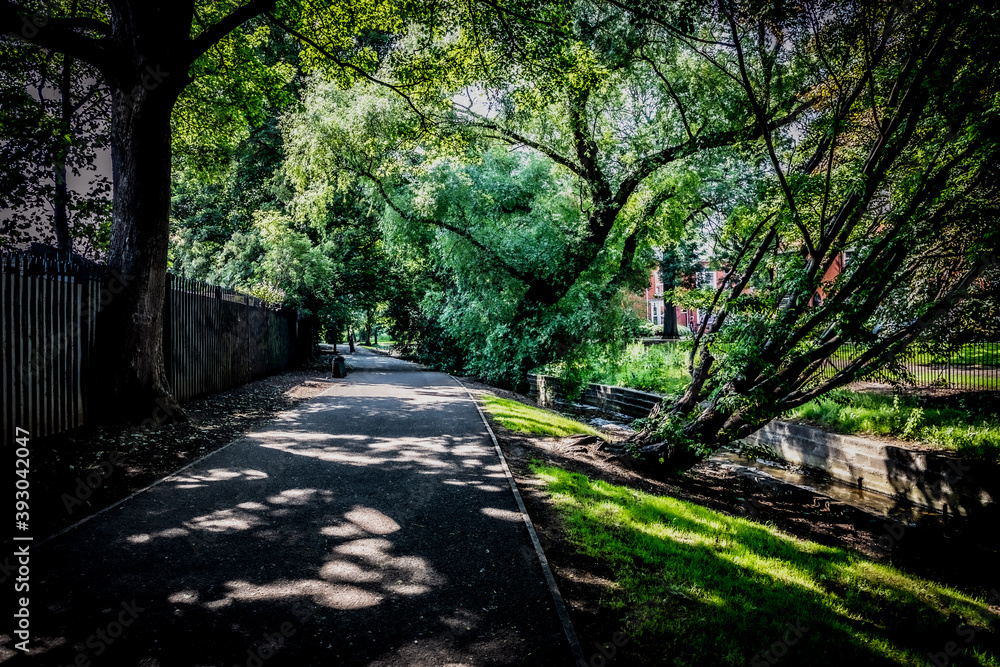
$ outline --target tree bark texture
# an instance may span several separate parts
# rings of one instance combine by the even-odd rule
[[[128,10],[113,13],[112,34],[116,54],[128,57],[118,65],[110,82],[112,104],[111,127],[111,150],[114,190],[111,243],[108,264],[114,278],[124,286],[102,309],[98,321],[101,396],[108,414],[135,420],[159,422],[185,418],[171,393],[164,366],[163,320],[169,235],[171,150],[170,116],[177,97],[189,81],[186,58],[177,53],[187,42],[191,23],[182,6],[175,9],[163,6],[128,3]]]
[[[136,96],[136,88],[113,90],[112,135],[112,157],[115,192],[109,268],[118,274],[124,287],[101,312],[98,324],[102,375],[109,409],[138,417],[152,415],[158,407],[167,414],[177,413],[164,370],[163,321],[169,229],[171,148],[170,117],[173,101],[166,96]]]

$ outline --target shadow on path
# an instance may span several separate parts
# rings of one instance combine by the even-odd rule
[[[472,402],[450,378],[392,359],[363,354],[354,356],[355,372],[319,397],[145,493],[34,551],[32,565],[32,664],[167,667],[205,665],[569,665],[572,661],[536,558],[499,463]]]

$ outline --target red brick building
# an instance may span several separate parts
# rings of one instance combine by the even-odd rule
[[[634,306],[638,315],[654,325],[662,325],[667,317],[666,307],[663,296],[664,288],[660,276],[659,265],[650,270],[650,283],[642,295],[634,300]],[[700,324],[703,318],[703,313],[695,309],[682,308],[675,305],[672,310],[678,326],[683,326],[691,329]],[[705,268],[694,277],[698,286],[706,286],[716,289],[725,276],[725,272]]]
[[[638,316],[655,325],[662,325],[667,315],[663,294],[664,288],[660,277],[659,264],[650,270],[650,282],[642,295],[633,295],[633,306]],[[692,329],[701,324],[704,315],[701,311],[674,306],[674,315],[678,325]],[[694,277],[699,287],[707,286],[716,289],[725,278],[726,272],[708,269],[707,266]],[[823,282],[832,281],[841,273],[850,257],[850,253],[841,253],[824,276]],[[816,303],[820,303],[825,296],[825,291],[821,288],[814,297]]]

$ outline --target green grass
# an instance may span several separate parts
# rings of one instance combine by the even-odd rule
[[[997,391],[1000,387],[1000,380],[994,372],[971,369],[963,369],[956,363],[952,368],[954,372],[950,373],[939,368],[911,364],[907,366],[909,377],[916,386],[943,386],[970,391]],[[887,384],[887,372],[877,370],[874,374],[860,378],[865,381]],[[903,376],[894,373],[891,377],[900,382],[904,381]],[[832,370],[828,376],[832,376]]]
[[[901,359],[911,363],[932,364],[950,363],[960,365],[976,365],[993,366],[1000,365],[1000,344],[994,343],[970,343],[960,346],[957,350],[931,358],[924,354],[909,352],[902,355]],[[858,353],[850,347],[840,347],[830,357],[834,359],[843,360],[853,359]]]
[[[930,386],[945,386],[970,391],[996,391],[1000,388],[997,376],[981,375],[972,370],[950,374],[936,370],[924,371],[917,367],[909,367],[915,385]]]
[[[787,416],[812,422],[832,431],[848,434],[870,434],[920,442],[956,452],[967,457],[993,461],[1000,461],[1000,419],[976,407],[934,407],[926,405],[917,397],[901,397],[837,390],[826,397],[822,397],[793,410]]]
[[[554,363],[536,370],[538,374],[551,375],[565,379],[569,370],[573,381],[583,384],[592,383],[626,387],[668,395],[681,394],[691,379],[686,370],[686,352],[677,343],[667,343],[649,346],[638,343],[631,343],[617,356],[608,356],[606,349],[583,362],[576,362],[571,369],[567,369],[565,361]]]
[[[722,514],[684,501],[591,480],[582,475],[535,463],[531,469],[544,482],[567,526],[570,538],[581,551],[606,563],[613,570],[617,586],[603,603],[621,616],[623,631],[632,640],[664,650],[652,664],[677,665],[769,665],[758,653],[784,638],[788,622],[800,621],[808,629],[780,660],[780,665],[927,665],[927,652],[941,652],[950,640],[958,643],[963,653],[948,664],[999,666],[994,635],[980,631],[968,645],[954,630],[961,621],[981,628],[989,616],[985,603],[947,587],[868,560],[852,552],[790,537],[770,526]]]
[[[988,345],[984,344],[967,344],[962,346],[957,350],[951,353],[947,359],[943,358],[934,359],[938,363],[948,360],[956,364],[981,365],[1000,365],[1000,344],[993,343]]]
[[[482,399],[485,408],[494,418],[499,423],[507,429],[523,433],[562,437],[579,434],[595,435],[604,439],[606,437],[595,429],[558,414],[510,400],[484,395]]]
[[[1000,366],[1000,343],[971,343],[962,346],[956,350],[932,358],[929,354],[912,349],[902,354],[899,358],[917,385],[941,385],[973,391],[995,391],[1000,389],[996,366]],[[843,362],[855,359],[859,353],[857,349],[847,346],[838,349],[831,356],[832,361]],[[867,379],[876,382],[885,382],[885,371],[878,371]],[[894,376],[901,381],[903,376]]]
[[[685,370],[686,354],[677,343],[667,343],[649,346],[633,343],[628,346],[621,358],[599,368],[591,382],[602,384],[627,387],[666,394],[681,393],[690,381],[690,377]]]

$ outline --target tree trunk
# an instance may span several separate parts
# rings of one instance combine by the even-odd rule
[[[108,414],[149,424],[185,418],[171,393],[164,368],[163,347],[163,317],[169,232],[171,147],[170,113],[176,96],[167,91],[152,89],[137,80],[128,88],[114,87],[112,94],[111,140],[114,189],[112,240],[108,264],[112,274],[109,287],[110,301],[102,308],[98,321],[98,340],[101,369],[99,376]]]
[[[57,250],[72,252],[72,238],[69,231],[68,214],[68,193],[66,161],[71,146],[65,137],[70,136],[73,111],[71,95],[72,58],[65,56],[60,81],[60,130],[62,135],[57,140],[58,146],[53,157],[53,175],[55,183],[53,202],[53,224],[56,240]]]
[[[88,17],[84,33],[77,30],[75,17],[49,21],[45,12],[27,17],[17,3],[0,5],[0,27],[4,33],[16,33],[46,50],[84,61],[100,70],[111,92],[111,150],[114,192],[111,246],[108,261],[110,273],[97,322],[96,353],[101,365],[94,369],[94,418],[142,419],[147,425],[185,417],[171,394],[164,368],[163,317],[169,232],[171,152],[171,112],[181,92],[193,81],[189,73],[192,63],[226,35],[257,15],[275,8],[275,0],[255,0],[241,5],[192,39],[194,3],[123,0],[107,3],[107,20]],[[99,38],[83,34],[95,31],[102,34]]]
[[[54,159],[53,168],[53,175],[55,182],[55,187],[53,199],[53,225],[55,234],[56,248],[60,251],[72,252],[72,239],[69,230],[67,207],[68,197],[68,189],[66,181],[67,171],[65,160],[66,156],[61,149]]]
[[[679,336],[676,311],[674,304],[664,299],[664,317],[662,339],[677,339]]]

